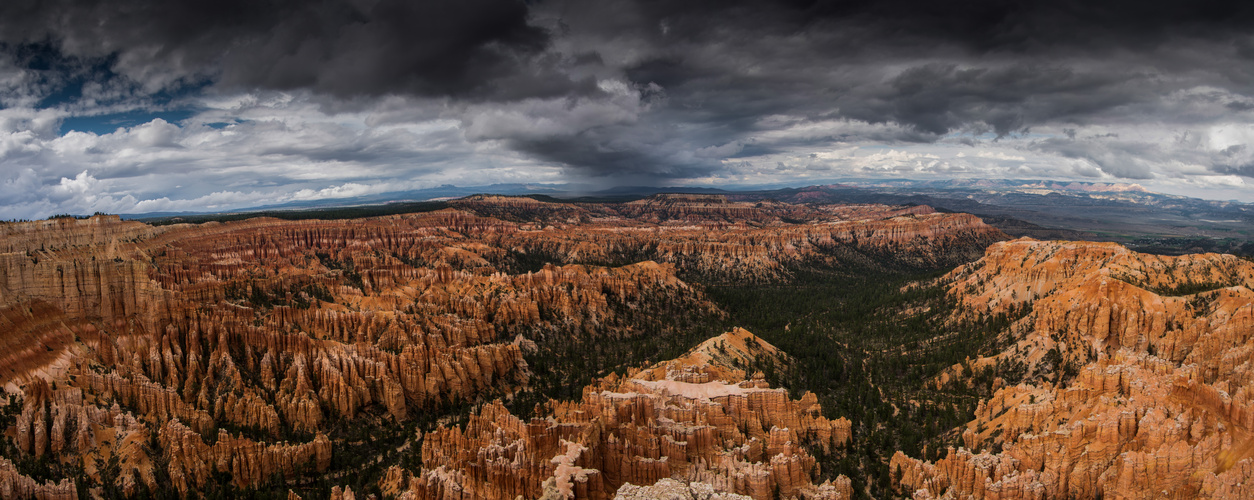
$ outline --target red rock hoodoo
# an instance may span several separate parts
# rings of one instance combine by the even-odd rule
[[[844,476],[817,486],[810,482],[816,461],[801,445],[830,452],[850,439],[850,422],[845,419],[829,420],[821,416],[815,396],[809,392],[799,400],[791,400],[784,389],[771,389],[759,378],[749,378],[730,361],[769,358],[786,363],[786,356],[745,330],[736,330],[707,341],[684,357],[620,378],[612,375],[585,388],[581,402],[550,402],[546,417],[522,421],[497,404],[485,406],[464,428],[443,428],[426,435],[422,452],[425,473],[410,477],[398,469],[389,474],[387,491],[402,492],[400,498],[489,499],[538,498],[549,494],[557,498],[610,499],[623,484],[648,485],[667,478],[708,485],[715,491],[744,494],[758,500],[794,497],[834,499],[853,498],[850,483]]]
[[[833,247],[852,255],[883,254],[908,262],[938,262],[1005,237],[970,215],[936,213],[927,207],[833,206],[734,202],[715,197],[663,196],[633,204],[548,203],[520,197],[475,197],[451,203],[454,208],[429,213],[335,221],[257,218],[238,222],[152,226],[111,216],[0,224],[0,385],[21,407],[7,432],[23,455],[48,457],[98,478],[97,459],[121,463],[115,483],[129,495],[166,479],[186,495],[221,476],[240,488],[270,485],[332,468],[339,445],[329,430],[341,422],[406,422],[450,403],[508,396],[531,376],[523,356],[532,333],[618,337],[643,334],[624,313],[649,304],[668,303],[717,315],[717,309],[679,276],[698,275],[728,280],[765,281],[787,275],[787,263],[836,258]],[[491,404],[475,415],[466,430],[446,428],[428,437],[422,451],[432,465],[406,482],[404,490],[427,496],[539,494],[545,481],[594,497],[611,495],[622,484],[648,485],[660,478],[678,477],[761,498],[773,489],[807,495],[844,494],[848,484],[810,485],[814,460],[802,446],[827,448],[848,439],[848,423],[819,418],[814,397],[792,400],[783,392],[725,368],[692,371],[653,368],[646,378],[602,379],[577,402],[554,402],[549,418],[524,422]],[[79,495],[73,483],[40,483],[18,473],[12,462],[0,461],[0,497],[57,498]]]
[[[1229,255],[1206,254],[1171,257],[1140,254],[1112,244],[1020,240],[992,245],[982,260],[954,271],[950,291],[973,316],[1031,307],[1006,333],[1013,344],[996,358],[1026,363],[1029,371],[1071,366],[1075,377],[1049,376],[1001,389],[981,405],[962,436],[966,445],[933,464],[897,453],[889,466],[900,471],[901,487],[918,498],[1249,498],[1254,496],[1254,455],[1251,357],[1254,353],[1254,263]]]

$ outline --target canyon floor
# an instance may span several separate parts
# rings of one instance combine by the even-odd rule
[[[720,195],[657,195],[629,202],[583,202],[479,194],[416,213],[332,220],[254,219],[155,226],[108,216],[0,223],[0,498],[404,498],[408,499],[623,498],[1251,498],[1254,470],[1254,416],[1249,385],[1254,354],[1254,262],[1226,254],[1159,256],[1136,253],[1116,244],[1013,239],[974,216],[911,206],[731,201]]]

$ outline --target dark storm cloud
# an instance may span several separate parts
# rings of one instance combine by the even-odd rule
[[[1177,91],[1207,86],[1240,96],[1254,95],[1253,6],[1231,2],[1011,2],[835,1],[789,2],[731,1],[683,2],[642,0],[637,2],[611,2],[613,15],[602,15],[601,8],[575,2],[542,6],[562,20],[563,32],[635,83],[655,83],[666,90],[671,118],[689,126],[693,140],[682,147],[707,147],[753,137],[763,117],[781,114],[819,121],[834,117],[902,127],[889,137],[882,130],[864,140],[898,142],[933,141],[953,132],[1008,134],[1030,132],[1033,127],[1086,125],[1154,120],[1209,122],[1227,112],[1249,110],[1248,100],[1229,101],[1220,108],[1192,108],[1169,99]],[[1148,148],[1127,144],[1117,152],[1090,159],[1112,175],[1141,178],[1147,175],[1145,162],[1126,162]],[[622,162],[595,163],[585,154],[580,164],[596,174],[612,173]],[[1086,154],[1086,148],[1059,148],[1069,156]],[[641,144],[656,155],[658,144]],[[651,119],[640,119],[641,126],[654,126]]]
[[[75,1],[17,0],[0,3],[0,40],[12,46],[43,42],[55,48],[62,56],[87,60],[112,59],[111,69],[154,90],[210,78],[221,85],[278,89],[308,89],[340,96],[406,93],[429,95],[487,96],[516,94],[519,87],[528,93],[553,95],[579,91],[581,86],[561,76],[540,56],[548,43],[548,33],[527,23],[527,6],[515,0],[473,0],[414,2],[397,0],[323,1],[283,0],[229,0],[173,2],[154,0]]]
[[[1223,173],[1241,175],[1249,177],[1254,177],[1254,158],[1251,158],[1251,154],[1250,147],[1245,145],[1232,145],[1217,152],[1214,163],[1216,172]]]
[[[973,52],[1053,53],[1072,50],[1103,51],[1152,48],[1180,36],[1230,41],[1231,35],[1247,33],[1254,18],[1254,6],[1241,2],[1207,0],[1190,2],[1125,0],[1095,2],[1082,0],[1032,1],[979,0],[959,2],[938,2],[922,0],[797,0],[793,1],[721,0],[678,2],[663,0],[640,0],[642,16],[653,21],[668,21],[678,37],[693,39],[721,37],[730,29],[741,31],[791,33],[817,28],[838,27],[874,37],[868,44],[912,49],[924,49],[923,41],[958,46]],[[1241,45],[1250,54],[1254,45]]]
[[[1233,46],[1254,28],[1254,7],[1224,2],[1181,3],[1127,2],[934,2],[909,1],[819,2],[781,3],[751,2],[713,2],[694,9],[690,3],[645,2],[650,23],[669,26],[669,35],[643,30],[662,40],[687,42],[684,50],[637,63],[628,73],[634,78],[653,80],[667,88],[694,83],[735,93],[757,86],[775,90],[777,104],[794,107],[838,104],[846,116],[874,122],[896,122],[939,135],[972,124],[984,124],[1001,133],[1053,119],[1083,119],[1095,113],[1126,104],[1156,99],[1172,87],[1164,78],[1193,71],[1221,71],[1233,65]],[[1183,55],[1170,53],[1179,42],[1205,42],[1205,49]],[[699,49],[715,45],[725,49],[720,59]],[[1234,87],[1245,83],[1216,77],[1213,83]],[[744,67],[767,69],[767,73],[745,74]],[[885,74],[885,67],[901,68],[896,74]],[[774,46],[754,47],[759,40]],[[839,68],[850,70],[843,74],[831,72]],[[792,99],[800,90],[805,99]]]
[[[1251,176],[1251,148],[1220,155],[1198,140],[1186,145],[1084,135],[1125,126],[1203,127],[1224,121],[1254,122],[1254,4],[1232,2],[835,0],[831,1],[676,0],[537,1],[504,0],[418,1],[389,0],[47,1],[13,0],[0,3],[0,105],[79,98],[63,107],[69,115],[102,103],[156,106],[186,92],[219,95],[243,92],[292,91],[328,114],[373,110],[366,127],[440,119],[456,122],[451,130],[474,145],[497,144],[545,166],[559,165],[575,177],[681,179],[735,171],[762,158],[849,144],[915,145],[945,141],[977,145],[991,136],[1001,140],[1052,129],[1055,137],[1033,141],[1023,148],[1093,167],[1077,174],[1143,179],[1161,172],[1156,158],[1206,167],[1213,173]],[[404,163],[403,154],[345,141],[326,147],[299,141],[275,141],[282,155],[317,162]],[[379,104],[391,97],[407,104],[393,110]],[[279,135],[285,130],[257,127],[256,132]],[[1082,130],[1078,139],[1062,129]]]
[[[677,166],[652,155],[638,144],[584,137],[556,137],[552,138],[513,141],[512,146],[516,149],[552,161],[567,165],[578,166],[591,166],[598,170],[604,170],[625,174],[638,174],[662,178],[688,177],[690,165],[677,165],[681,170],[677,173],[673,169]]]
[[[670,182],[674,179],[690,178],[709,174],[720,167],[717,159],[700,157],[689,152],[690,142],[657,134],[649,138],[626,136],[621,129],[609,128],[575,136],[513,141],[511,145],[516,149],[540,158],[566,165],[581,167],[594,175],[630,178],[636,183]],[[672,141],[681,141],[678,145]]]

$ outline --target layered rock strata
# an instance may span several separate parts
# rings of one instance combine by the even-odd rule
[[[895,265],[934,266],[973,260],[989,244],[1007,237],[970,214],[937,213],[928,206],[840,205],[796,205],[773,202],[730,202],[718,195],[661,195],[636,202],[621,204],[547,203],[524,197],[474,197],[456,202],[459,208],[487,215],[542,222],[519,225],[523,232],[504,234],[497,245],[563,262],[618,262],[645,259],[674,264],[684,271],[710,279],[763,282],[788,278],[787,266],[813,260],[840,265],[874,266],[889,262]]]

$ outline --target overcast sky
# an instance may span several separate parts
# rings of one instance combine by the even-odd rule
[[[161,0],[6,0],[0,3],[0,218],[34,218],[63,213],[213,210],[439,186],[521,182],[659,186],[804,185],[840,178],[1006,178],[1138,183],[1152,190],[1216,199],[1254,199],[1254,9],[1240,2],[969,1],[850,1],[816,2],[556,1],[226,0],[169,2]]]

